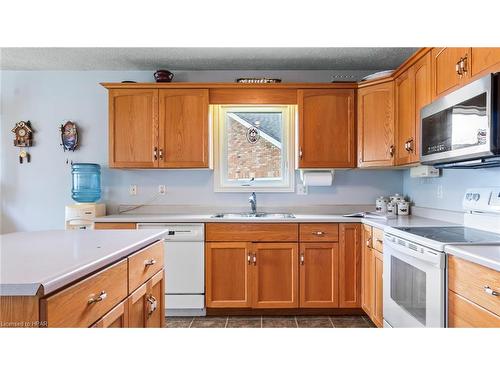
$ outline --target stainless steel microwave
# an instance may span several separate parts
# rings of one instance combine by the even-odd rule
[[[424,107],[421,111],[421,163],[442,168],[480,168],[496,166],[500,165],[500,161],[499,102],[499,90],[500,78],[499,73],[494,73],[477,80],[439,99]]]

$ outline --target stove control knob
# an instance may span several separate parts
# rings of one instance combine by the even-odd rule
[[[474,201],[478,201],[480,198],[480,194],[478,193],[474,193],[473,197]]]

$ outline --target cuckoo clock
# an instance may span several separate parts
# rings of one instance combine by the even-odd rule
[[[33,140],[33,131],[31,127],[30,121],[21,121],[15,124],[17,125],[11,131],[15,133],[14,146],[21,147],[28,147],[32,146]]]

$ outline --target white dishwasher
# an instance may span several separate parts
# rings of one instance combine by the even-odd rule
[[[178,223],[137,223],[137,229],[166,229],[164,250],[165,274],[165,316],[202,316],[206,314],[205,305],[204,255],[204,224]]]

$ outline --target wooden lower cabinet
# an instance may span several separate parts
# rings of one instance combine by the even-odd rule
[[[374,291],[373,300],[373,308],[371,318],[374,323],[378,328],[383,326],[383,254],[375,250],[373,252],[373,272],[374,284],[373,293]]]
[[[383,263],[382,242],[376,241],[383,238],[383,232],[379,229],[363,224],[362,229],[362,279],[361,306],[377,327],[383,327],[383,282],[382,278],[383,268]]]
[[[253,285],[253,308],[291,308],[298,307],[298,248],[297,243],[255,243],[253,246],[252,263],[253,267],[252,273]]]
[[[323,308],[335,308],[339,306],[338,291],[338,266],[339,256],[338,243],[322,242],[316,243],[300,243],[299,265],[300,285],[300,307]]]
[[[248,242],[207,242],[205,250],[205,259],[206,265],[205,269],[206,301],[206,306],[210,308],[215,307],[238,307],[242,308],[251,306],[250,270],[251,260],[251,253],[252,243]]]
[[[361,225],[356,223],[343,223],[339,225],[339,236],[340,240],[339,253],[339,307],[346,308],[354,308],[361,307],[361,248],[360,244],[361,230]]]
[[[123,301],[114,308],[104,316],[91,327],[96,328],[129,328],[128,311],[128,306],[127,301]]]
[[[164,273],[162,269],[150,279],[139,287],[127,298],[128,312],[128,326],[132,328],[160,328],[164,326],[164,285],[163,281]]]

